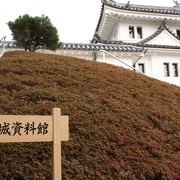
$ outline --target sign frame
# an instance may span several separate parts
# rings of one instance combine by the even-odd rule
[[[52,177],[53,180],[60,180],[62,179],[62,175],[61,152],[61,141],[68,141],[69,139],[69,117],[67,116],[62,116],[61,113],[61,109],[59,108],[53,108],[52,111],[52,115],[47,116],[25,115],[0,115],[0,143],[5,143],[14,142],[12,143],[21,142],[53,142],[52,163],[53,168]],[[23,132],[19,130],[24,130]]]

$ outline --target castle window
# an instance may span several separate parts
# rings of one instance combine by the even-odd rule
[[[180,38],[180,30],[176,30],[176,33],[179,38]]]
[[[142,39],[142,27],[137,27],[137,37],[138,39]]]
[[[145,64],[143,63],[138,63],[138,70],[142,72],[143,73],[145,73]]]
[[[134,27],[135,26],[129,26],[129,38],[135,38]]]
[[[165,63],[163,64],[164,66],[164,75],[165,77],[169,77],[170,76],[169,63]]]
[[[178,77],[179,76],[178,71],[178,64],[176,63],[172,63],[173,77]]]

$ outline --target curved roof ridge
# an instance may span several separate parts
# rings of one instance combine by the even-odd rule
[[[96,28],[93,38],[91,41],[92,44],[94,42],[94,38],[96,34],[98,31],[101,21],[103,14],[104,9],[104,5],[103,0],[101,0],[102,2],[101,10],[98,22]]]
[[[102,0],[103,5],[106,5],[113,8],[126,10],[131,11],[147,12],[150,13],[167,14],[176,15],[180,15],[180,9],[176,7],[172,7],[158,6],[148,5],[144,5],[130,4],[129,2],[127,3],[121,3],[111,0]]]
[[[170,28],[165,25],[164,28],[172,35],[177,39],[180,40],[180,37],[175,34]]]
[[[164,29],[166,22],[165,18],[158,28],[159,29],[152,34],[146,38],[138,42],[137,44],[144,44],[148,42],[156,37],[163,31],[164,31],[165,27]]]
[[[165,30],[166,30],[177,39],[180,40],[180,39],[176,34],[171,31],[173,30],[169,30],[171,29],[167,27],[166,24],[167,23],[166,19],[164,19],[158,28],[159,29],[152,34],[143,40],[142,40],[135,44],[144,44],[150,41],[156,37]]]

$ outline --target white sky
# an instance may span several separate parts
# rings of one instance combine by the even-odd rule
[[[65,42],[74,42],[89,43],[93,36],[100,15],[101,5],[101,0],[2,0],[0,7],[0,38],[7,36],[7,40],[12,40],[11,33],[8,27],[7,22],[15,20],[20,15],[28,14],[32,16],[40,16],[44,14],[49,17],[53,25],[57,28],[59,35],[60,41]],[[134,4],[138,4],[166,6],[174,6],[173,0],[130,0],[130,3]],[[128,0],[115,0],[118,2],[127,3]]]

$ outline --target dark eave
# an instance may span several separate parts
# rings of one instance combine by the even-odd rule
[[[155,48],[170,49],[180,49],[180,46],[165,45],[151,44],[136,43],[129,43],[123,42],[123,45],[136,47],[143,48]]]
[[[143,48],[141,47],[134,47],[131,45],[126,45],[110,44],[98,44],[92,43],[88,44],[78,43],[63,43],[60,49],[67,50],[78,50],[83,51],[81,50],[90,51],[96,51],[103,50],[110,51],[127,52],[142,52]],[[5,44],[5,48],[19,48],[15,43],[15,41],[6,41]],[[3,44],[1,41],[0,43],[0,48],[4,47],[3,46]]]
[[[149,48],[156,48],[169,49],[180,49],[180,46],[164,45],[158,45],[150,44],[146,44],[142,47]],[[138,46],[141,47],[143,46]]]
[[[72,43],[64,43],[62,49],[67,50],[83,50],[96,51],[103,50],[108,51],[129,52],[142,52],[143,48],[139,47],[135,47],[131,45],[126,45],[104,44],[98,44],[92,43],[88,44]]]
[[[95,33],[98,32],[98,31],[101,21],[103,15],[104,9],[104,3],[102,3],[100,15],[97,26],[95,32]]]
[[[180,49],[180,46],[166,45],[151,44],[136,43],[128,43],[124,42],[123,44],[127,46],[130,46],[142,48],[155,48],[170,49]]]
[[[96,29],[92,40],[91,39],[91,43],[92,43],[96,42],[94,40],[94,38],[97,33],[98,32],[101,21],[103,15],[104,9],[104,3],[102,3],[100,15]]]
[[[129,3],[129,2],[125,4],[126,3],[119,3],[112,0],[102,0],[102,3],[107,6],[118,9],[126,10],[130,11],[145,12],[150,13],[165,14],[176,15],[180,15],[180,9],[177,7],[169,7],[157,6],[141,5],[136,5]]]
[[[62,47],[59,49],[68,50],[78,50],[83,51],[81,50],[90,51],[96,51],[103,50],[113,52],[143,52],[143,49],[146,48],[154,48],[171,49],[180,49],[180,46],[161,45],[148,44],[136,43],[130,43],[120,42],[120,44],[112,44],[92,43],[88,44],[78,43],[63,43]],[[18,48],[15,43],[14,41],[6,41],[5,46],[5,48]],[[3,46],[2,42],[1,44],[0,42],[0,48],[4,47]]]

